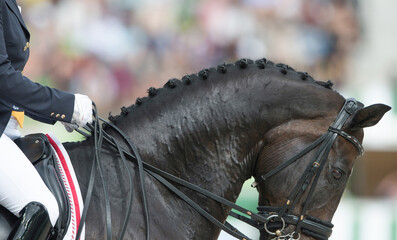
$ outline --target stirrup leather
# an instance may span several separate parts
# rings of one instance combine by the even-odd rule
[[[48,239],[48,237],[52,228],[48,213],[46,209],[41,203],[35,202],[31,202],[22,209],[21,214],[17,222],[14,226],[7,240],[44,240]]]

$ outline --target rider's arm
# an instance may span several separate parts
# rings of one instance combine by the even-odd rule
[[[59,90],[47,87],[34,82],[21,74],[22,69],[16,70],[13,66],[23,66],[27,60],[29,55],[29,49],[24,47],[28,40],[24,34],[21,41],[21,35],[16,34],[15,40],[12,33],[8,33],[6,40],[5,37],[5,30],[10,31],[10,29],[3,29],[3,19],[0,17],[0,98],[4,104],[9,104],[10,111],[15,107],[23,109],[27,115],[37,120],[48,123],[54,123],[58,120],[70,122],[72,119],[74,109],[75,95]],[[13,61],[13,65],[8,57],[11,55],[19,57]]]

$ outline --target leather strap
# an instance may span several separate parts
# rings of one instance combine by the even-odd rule
[[[350,135],[343,131],[342,130],[331,127],[329,127],[328,131],[336,133],[341,136],[343,137],[355,146],[358,151],[360,156],[362,156],[364,152],[364,148],[363,147],[359,141],[358,139],[351,135]]]
[[[281,164],[267,173],[263,175],[261,175],[259,179],[258,179],[253,183],[250,185],[253,187],[255,187],[263,181],[269,178],[288,166],[296,161],[305,155],[312,150],[317,146],[325,139],[326,135],[324,134],[314,142],[311,144],[306,148],[296,155],[287,161]]]

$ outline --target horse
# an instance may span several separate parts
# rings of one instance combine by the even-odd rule
[[[360,154],[360,149],[363,138],[363,128],[377,124],[390,107],[382,104],[377,104],[365,107],[359,102],[354,101],[356,108],[339,121],[337,116],[342,115],[342,109],[351,102],[331,88],[333,83],[317,81],[306,73],[299,72],[284,64],[276,64],[266,59],[255,60],[241,59],[234,63],[221,64],[216,67],[202,70],[196,74],[187,75],[180,79],[171,79],[161,88],[149,88],[147,97],[139,98],[130,107],[122,107],[119,115],[109,117],[110,123],[118,128],[135,146],[137,151],[144,162],[208,191],[231,202],[235,202],[246,180],[254,177],[259,195],[258,206],[288,206],[284,211],[286,215],[302,217],[312,216],[318,222],[330,222],[340,200],[356,159]],[[145,239],[150,225],[150,239],[217,239],[221,229],[209,221],[150,174],[144,174],[143,178],[146,200],[143,201],[137,164],[130,161],[125,167],[121,162],[120,155],[112,145],[103,142],[100,155],[110,208],[111,238],[116,240],[120,235],[128,202],[127,197],[129,190],[127,167],[132,170],[133,186],[132,205],[128,226],[125,230],[124,239]],[[95,141],[92,136],[80,142],[68,142],[64,145],[72,161],[83,196],[88,192],[90,172],[95,153]],[[86,220],[86,239],[104,239],[107,234],[107,223],[103,190],[100,184],[95,184]],[[220,222],[225,222],[231,208],[185,187],[176,187]],[[266,225],[261,230],[260,239],[272,239],[294,233],[298,226],[286,223],[282,220],[283,226],[276,234]],[[321,165],[321,170],[312,174],[313,178],[305,178],[305,188],[296,187],[308,166]],[[115,139],[122,140],[114,129],[105,124],[104,130]],[[295,159],[269,177],[262,177],[294,157]],[[301,232],[300,239],[315,239],[316,235]],[[319,139],[326,141],[325,132],[333,139],[328,145],[321,145]],[[316,161],[320,150],[326,153],[322,162]],[[295,188],[299,190],[299,198],[289,199]],[[281,223],[280,216],[271,215],[268,220]],[[145,201],[149,218],[145,220]],[[122,148],[128,148],[127,144],[122,143]]]

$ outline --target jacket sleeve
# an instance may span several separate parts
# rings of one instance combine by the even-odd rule
[[[21,72],[14,69],[8,57],[6,44],[4,36],[2,13],[0,11],[0,98],[4,101],[10,103],[10,111],[14,105],[24,110],[27,115],[37,120],[48,123],[53,123],[58,120],[69,122],[71,121],[74,107],[74,95],[63,91],[47,87],[31,81],[28,77],[23,76]]]

